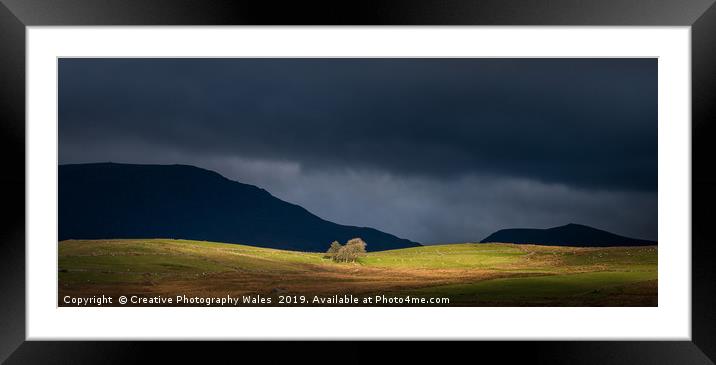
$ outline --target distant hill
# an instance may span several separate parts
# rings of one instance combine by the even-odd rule
[[[214,172],[187,165],[140,165],[108,163],[59,165],[59,240],[74,239],[143,238],[176,238],[239,243],[263,247],[316,252],[324,252],[333,240],[344,242],[351,238],[360,237],[367,242],[369,251],[376,251],[419,246],[419,244],[372,228],[341,225],[320,218],[300,206],[283,201],[255,186],[232,181]]]
[[[646,240],[625,237],[602,230],[583,225],[573,223],[562,226],[545,229],[527,229],[523,228],[513,229],[505,229],[497,231],[481,241],[481,243],[496,242],[509,243],[532,244],[559,246],[592,247],[629,246],[635,246],[656,245],[658,242]]]

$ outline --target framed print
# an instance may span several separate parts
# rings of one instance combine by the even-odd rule
[[[478,340],[476,347],[525,362],[536,354],[557,363],[711,363],[715,355],[712,250],[707,233],[715,179],[710,164],[713,111],[716,11],[711,2],[580,4],[566,1],[522,4],[420,1],[402,5],[373,4],[337,14],[324,7],[264,8],[248,2],[121,3],[4,1],[0,12],[3,86],[3,184],[8,217],[4,222],[2,353],[9,363],[134,361],[125,348],[152,350],[152,342],[109,342],[147,340]],[[517,343],[525,352],[510,351]]]

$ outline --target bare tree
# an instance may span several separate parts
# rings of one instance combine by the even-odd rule
[[[348,241],[346,245],[339,248],[338,250],[333,256],[334,261],[341,262],[353,262],[360,257],[364,256],[366,253],[366,248],[367,244],[363,240],[359,238],[355,238]]]
[[[347,246],[353,246],[355,250],[359,253],[366,253],[366,248],[367,244],[360,238],[353,238],[347,242]]]
[[[326,258],[330,258],[335,260],[336,256],[340,250],[343,246],[337,241],[333,241],[330,246],[325,256]]]

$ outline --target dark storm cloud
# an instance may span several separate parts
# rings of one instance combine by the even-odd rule
[[[322,217],[343,224],[370,226],[425,243],[478,241],[497,229],[515,227],[546,227],[576,222],[642,238],[657,239],[657,60],[633,59],[319,59],[151,59],[62,59],[59,64],[59,138],[61,163],[110,161],[133,163],[184,163],[215,170],[232,179],[261,186],[282,199],[297,203]]]
[[[434,59],[422,60],[328,59],[292,59],[90,60],[66,59],[60,61],[60,139],[79,143],[86,138],[112,140],[138,140],[190,150],[206,155],[236,154],[249,157],[298,160],[308,169],[330,169],[347,166],[390,171],[397,174],[450,178],[470,173],[527,178],[582,187],[606,189],[655,190],[657,165],[656,61],[639,59],[509,59]]]

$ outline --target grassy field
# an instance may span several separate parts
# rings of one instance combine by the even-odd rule
[[[350,294],[361,297],[374,295],[448,298],[449,302],[440,305],[475,306],[657,306],[657,247],[582,248],[503,244],[457,244],[421,247],[370,253],[355,263],[335,263],[319,254],[277,250],[240,245],[196,241],[161,239],[127,240],[112,240],[64,241],[59,243],[59,305],[65,305],[62,298],[68,295],[77,297],[135,295],[144,297],[181,295],[205,297],[260,295],[274,298],[272,303],[277,304],[277,297],[285,295],[326,296]]]

